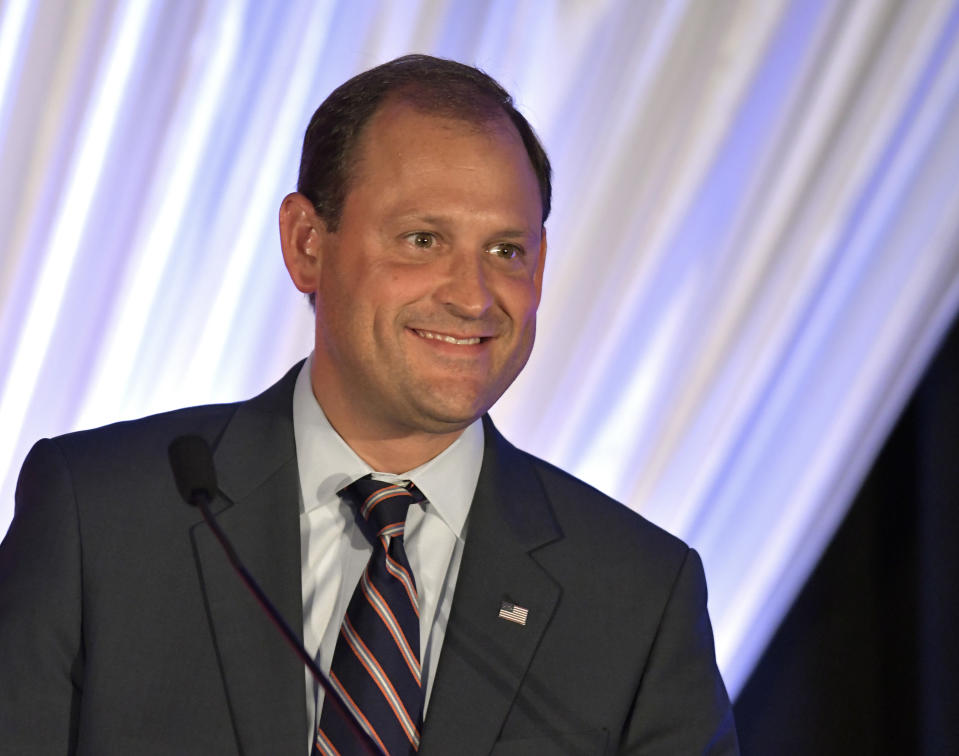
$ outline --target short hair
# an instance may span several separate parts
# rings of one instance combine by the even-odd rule
[[[544,148],[527,120],[514,106],[512,97],[500,84],[480,69],[454,61],[425,55],[416,54],[400,57],[359,74],[335,89],[314,113],[305,134],[297,187],[298,191],[309,199],[329,231],[335,232],[338,228],[353,169],[357,159],[357,149],[365,126],[386,100],[397,98],[409,102],[419,110],[480,124],[506,115],[518,131],[530,160],[540,188],[543,223],[549,215],[551,204],[551,167]]]

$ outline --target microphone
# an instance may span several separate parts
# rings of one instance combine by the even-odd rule
[[[323,687],[327,700],[333,701],[338,710],[371,754],[383,753],[380,748],[367,732],[317,665],[300,640],[241,561],[228,538],[210,511],[209,506],[218,491],[215,468],[211,450],[205,439],[196,435],[184,435],[173,440],[168,448],[168,455],[177,488],[181,496],[189,505],[197,507],[222,547],[234,569],[289,645],[304,663],[318,684]]]
[[[179,436],[169,445],[168,454],[175,481],[180,494],[189,505],[198,506],[201,500],[209,504],[217,492],[216,474],[210,448],[204,439],[196,435]]]

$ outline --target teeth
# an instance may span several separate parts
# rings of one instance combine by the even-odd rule
[[[446,335],[423,330],[415,329],[417,334],[425,338],[442,341],[452,344],[461,345],[472,345],[479,344],[481,340],[479,337],[473,337],[461,339]]]

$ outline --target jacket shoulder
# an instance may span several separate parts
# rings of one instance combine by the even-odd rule
[[[560,526],[566,537],[576,539],[592,535],[615,553],[622,549],[651,557],[653,562],[671,565],[676,570],[686,557],[689,547],[680,539],[649,520],[637,512],[559,467],[528,453],[520,451],[530,464],[541,483]]]
[[[200,435],[214,445],[223,429],[241,403],[231,403],[204,405],[178,409],[135,419],[116,422],[96,428],[76,431],[49,439],[66,455],[72,457],[79,455],[83,457],[116,451],[127,458],[133,452],[146,446],[151,447],[157,444],[167,445],[179,435],[192,434]]]
[[[292,398],[293,386],[302,361],[288,371],[284,377],[255,397],[235,402],[201,405],[177,409],[130,420],[120,421],[93,429],[77,431],[50,439],[52,443],[69,459],[85,463],[94,463],[97,458],[109,459],[113,456],[130,461],[143,452],[153,458],[159,451],[166,459],[166,450],[170,442],[180,435],[193,434],[200,436],[215,448],[228,424],[237,414],[264,413],[292,417]]]

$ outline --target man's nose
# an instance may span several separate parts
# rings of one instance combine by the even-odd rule
[[[436,293],[445,307],[459,316],[474,319],[482,317],[490,308],[493,302],[493,298],[488,279],[489,272],[484,264],[483,252],[468,253],[449,255],[445,280]]]

